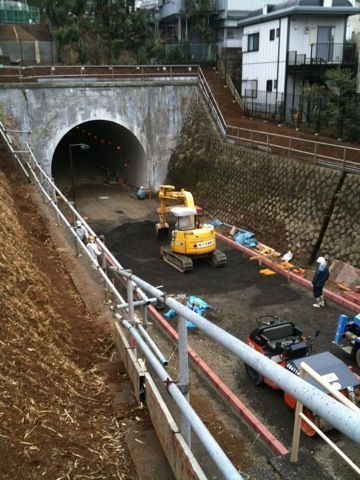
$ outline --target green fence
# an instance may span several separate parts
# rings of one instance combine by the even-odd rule
[[[40,22],[40,12],[39,8],[35,7],[30,7],[26,5],[21,5],[26,8],[19,8],[17,3],[13,5],[7,2],[3,3],[5,4],[0,4],[0,24],[36,24]]]
[[[165,44],[165,63],[177,63],[175,64],[183,63],[193,63],[214,62],[216,59],[216,44],[198,44],[188,43],[184,44],[180,43],[174,44]]]

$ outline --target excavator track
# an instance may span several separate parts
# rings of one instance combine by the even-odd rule
[[[209,260],[208,260],[211,265],[215,267],[219,267],[225,265],[227,262],[227,258],[226,254],[221,251],[216,249],[209,255]]]
[[[161,255],[164,261],[179,271],[183,273],[193,270],[193,264],[192,260],[188,257],[184,255],[178,254],[172,252],[170,247],[162,247],[160,251],[161,251]]]

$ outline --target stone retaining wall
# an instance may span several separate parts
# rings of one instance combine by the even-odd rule
[[[224,142],[217,130],[200,95],[196,93],[191,100],[179,140],[170,160],[168,172],[168,182],[191,191],[197,203],[204,206],[206,215],[254,232],[260,241],[283,252],[291,249],[299,261],[307,262],[319,235],[328,208],[341,175],[338,171],[319,167],[298,161],[236,146]],[[337,200],[323,243],[319,253],[327,255],[331,261],[336,258],[360,267],[360,176],[348,174]]]

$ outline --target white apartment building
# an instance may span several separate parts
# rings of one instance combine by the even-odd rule
[[[336,67],[353,67],[355,59],[353,46],[345,43],[347,19],[350,15],[359,14],[360,9],[352,6],[350,0],[291,0],[277,5],[266,5],[261,9],[251,13],[238,23],[243,29],[243,53],[242,76],[242,96],[258,104],[274,105],[275,109],[281,105],[284,110],[296,107],[296,99],[307,82],[312,83],[323,79],[327,69]]]

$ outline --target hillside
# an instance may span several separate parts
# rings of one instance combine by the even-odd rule
[[[63,265],[58,251],[50,239],[45,221],[39,214],[31,199],[31,189],[9,165],[4,150],[0,150],[0,235],[2,247],[0,254],[0,311],[1,319],[0,360],[1,364],[0,385],[0,410],[1,420],[0,449],[0,476],[2,480],[79,478],[94,479],[122,479],[131,478],[131,460],[124,443],[124,431],[118,416],[114,415],[104,373],[111,351],[110,335],[96,324],[87,311]],[[130,418],[132,410],[131,404],[125,414]]]

